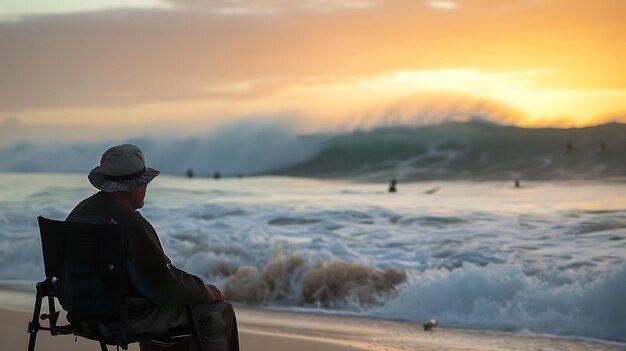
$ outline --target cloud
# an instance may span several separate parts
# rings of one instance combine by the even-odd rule
[[[0,8],[0,22],[6,21],[13,22],[17,22],[29,17],[38,16],[46,16],[58,14],[66,14],[73,13],[78,14],[88,12],[95,12],[109,9],[166,8],[168,5],[158,0],[100,0],[78,1],[63,1],[47,0],[29,1],[10,0],[4,1]]]
[[[369,10],[324,14],[308,11],[297,11],[287,14],[278,13],[272,19],[265,16],[242,16],[228,17],[187,8],[179,10],[120,10],[29,18],[16,23],[0,23],[0,42],[5,49],[0,57],[0,111],[10,112],[51,108],[89,107],[101,108],[157,102],[269,98],[275,93],[291,86],[323,80],[346,81],[362,75],[381,74],[398,68],[413,69],[469,61],[470,47],[461,61],[454,52],[453,62],[444,44],[446,36],[424,34],[448,31],[451,25],[429,17],[415,5],[402,4],[376,9],[375,15]],[[218,1],[212,8],[231,3],[241,7],[250,6],[251,2]],[[430,54],[415,56],[415,49],[427,48]],[[354,1],[338,1],[344,6],[362,4]],[[259,3],[258,7],[276,5],[269,1]],[[320,7],[324,2],[315,1],[306,3]],[[284,5],[298,2],[279,1]]]
[[[519,13],[530,10],[538,10],[545,5],[546,0],[515,0],[517,1],[512,1],[500,3],[496,4],[492,9],[492,12],[497,13],[503,13],[512,12]]]
[[[454,10],[458,8],[457,2],[451,1],[437,0],[439,1],[429,1],[429,5],[434,8],[438,9],[447,10]]]
[[[368,33],[352,31],[341,33],[342,17],[331,18],[320,27],[316,13],[301,13],[270,21],[254,16],[228,18],[215,14],[199,13],[189,10],[179,11],[157,10],[117,10],[72,15],[43,16],[14,23],[0,23],[0,42],[5,49],[0,57],[0,76],[4,84],[0,84],[0,111],[13,112],[28,109],[80,107],[107,107],[154,102],[208,100],[238,95],[243,98],[268,96],[282,87],[329,75],[339,76],[363,72],[365,67],[348,62],[349,58],[368,50],[364,46],[376,45],[379,40],[363,41]],[[229,88],[238,82],[250,82],[248,89],[236,91]],[[346,47],[341,43],[353,43]]]
[[[540,13],[538,17],[519,16],[515,11],[494,15],[487,11],[497,4],[519,4],[520,0],[502,1],[477,0],[470,2],[445,1],[287,0],[218,0],[214,1],[170,0],[169,5],[161,8],[113,10],[26,17],[16,22],[0,22],[0,116],[17,116],[27,124],[35,121],[101,123],[133,122],[176,121],[177,125],[197,126],[193,122],[245,116],[319,112],[317,98],[325,94],[329,103],[318,119],[340,118],[347,104],[366,107],[371,101],[365,96],[331,100],[333,91],[316,91],[317,87],[344,86],[400,72],[430,72],[454,69],[466,69],[484,72],[524,72],[545,68],[556,68],[552,75],[535,80],[536,87],[607,89],[623,89],[626,79],[619,69],[624,45],[615,41],[623,26],[621,19],[606,15],[621,13],[619,5],[572,5],[571,1],[553,0],[524,13]],[[451,16],[446,11],[423,11],[430,5],[448,7],[455,4],[468,4]],[[392,98],[399,98],[412,92],[399,87]],[[561,77],[548,82],[555,74]],[[583,28],[598,28],[592,32]]]
[[[323,13],[346,9],[357,9],[373,7],[377,5],[378,0],[310,0],[306,1],[294,0],[214,0],[210,1],[198,0],[168,0],[166,1],[176,7],[198,9],[222,15],[271,15],[281,12],[299,10],[310,10]]]
[[[49,143],[56,143],[69,140],[78,141],[88,141],[109,139],[114,140],[118,140],[135,135],[142,134],[135,128],[120,129],[120,125],[112,125],[105,127],[82,124],[75,125],[59,124],[52,120],[46,123],[36,124],[32,124],[26,123],[19,119],[14,117],[9,117],[0,122],[0,147],[17,143],[26,142]]]

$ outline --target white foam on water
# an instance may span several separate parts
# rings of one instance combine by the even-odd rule
[[[565,284],[527,276],[521,267],[490,264],[482,268],[471,264],[464,264],[461,268],[450,271],[445,269],[429,270],[410,278],[408,283],[397,296],[375,311],[376,314],[419,321],[435,317],[443,324],[487,328],[496,328],[508,330],[527,330],[532,332],[588,336],[598,338],[623,340],[626,327],[626,308],[622,302],[626,292],[626,265],[615,267],[618,271],[608,271],[594,279],[585,278],[578,282],[576,274],[569,274],[572,281]]]
[[[406,319],[419,322],[434,318],[444,325],[555,334],[626,341],[626,311],[622,300],[626,293],[626,214],[623,183],[568,182],[564,183],[529,183],[521,190],[502,182],[439,182],[398,184],[399,194],[385,194],[386,184],[363,184],[275,177],[211,180],[160,176],[150,185],[143,215],[155,225],[166,252],[176,265],[222,287],[228,297],[236,301],[275,307],[367,315],[377,318]],[[0,174],[0,281],[9,282],[43,279],[43,268],[36,221],[38,215],[62,220],[76,203],[93,192],[83,176]],[[440,186],[439,192],[425,196],[424,191]]]

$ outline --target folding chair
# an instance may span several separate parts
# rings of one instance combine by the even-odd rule
[[[30,336],[28,350],[34,351],[37,332],[41,330],[49,331],[52,336],[71,334],[98,341],[103,351],[107,351],[107,345],[114,345],[127,351],[128,344],[136,342],[148,342],[162,346],[174,344],[188,338],[195,337],[200,350],[204,349],[192,307],[187,305],[189,324],[156,334],[128,335],[128,316],[130,300],[128,296],[124,240],[121,226],[113,221],[109,224],[90,224],[50,220],[38,216],[46,279],[36,284],[37,293],[32,321],[27,325]],[[55,305],[55,297],[67,313],[70,324],[61,326],[57,324],[60,314]],[[120,329],[112,335],[103,335],[100,325],[108,325],[119,321]],[[41,314],[42,299],[48,298],[49,313]],[[43,327],[39,321],[48,321],[48,327]]]

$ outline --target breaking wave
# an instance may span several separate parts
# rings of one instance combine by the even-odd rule
[[[457,269],[451,270],[428,270],[417,276],[410,277],[407,287],[382,307],[376,310],[377,314],[404,318],[412,320],[426,320],[435,316],[441,321],[461,326],[486,327],[496,325],[505,330],[527,330],[539,333],[552,333],[566,335],[584,335],[599,338],[626,341],[623,333],[626,328],[626,307],[623,303],[623,298],[626,294],[626,266],[603,275],[600,279],[581,282],[575,276],[564,273],[557,279],[549,280],[527,275],[521,267],[489,265],[482,267],[467,263]]]
[[[139,145],[146,157],[148,165],[158,169],[164,173],[183,175],[189,168],[198,176],[208,176],[218,172],[227,176],[256,174],[272,169],[282,168],[308,160],[317,150],[318,140],[304,140],[285,126],[246,122],[221,127],[204,136],[181,139],[173,139],[148,137],[127,139],[123,142]],[[101,154],[108,148],[121,142],[104,142],[72,144],[46,144],[20,143],[0,149],[0,171],[19,172],[87,172],[99,163]]]
[[[340,134],[296,135],[288,128],[277,125],[241,123],[223,127],[206,136],[172,140],[149,138],[130,139],[125,142],[137,144],[146,154],[149,164],[165,173],[183,175],[190,167],[197,176],[210,176],[217,171],[226,176],[264,174],[330,178],[346,178],[375,181],[388,180],[393,178],[404,180],[457,179],[594,179],[626,176],[626,125],[614,123],[579,129],[530,129],[499,125],[478,120],[461,122],[445,122],[437,125],[383,127]],[[102,152],[113,143],[43,145],[22,143],[0,149],[0,171],[33,172],[86,172],[96,165]]]
[[[338,178],[347,177],[375,181],[393,178],[405,180],[456,179],[564,179],[601,178],[626,175],[626,125],[616,123],[580,129],[529,129],[499,125],[478,121],[452,122],[435,125],[416,127],[388,127],[336,136],[324,142],[320,151],[307,161],[275,172],[276,174]]]
[[[251,266],[239,267],[234,275],[229,276],[224,285],[224,293],[230,299],[249,303],[262,304],[285,304],[299,306],[313,306],[337,308],[346,308],[352,304],[360,307],[369,306],[379,306],[383,304],[395,293],[398,286],[406,280],[405,272],[395,268],[379,269],[370,264],[359,262],[344,262],[337,259],[330,261],[318,261],[311,265],[307,265],[302,257],[296,256],[285,257],[281,251],[277,251],[266,265],[261,269]]]

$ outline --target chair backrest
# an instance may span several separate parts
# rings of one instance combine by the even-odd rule
[[[123,231],[118,224],[91,224],[50,220],[40,216],[38,217],[42,246],[46,278],[53,283],[55,294],[64,310],[76,315],[88,315],[96,319],[107,320],[117,320],[120,316],[120,300],[125,299],[127,285]]]

